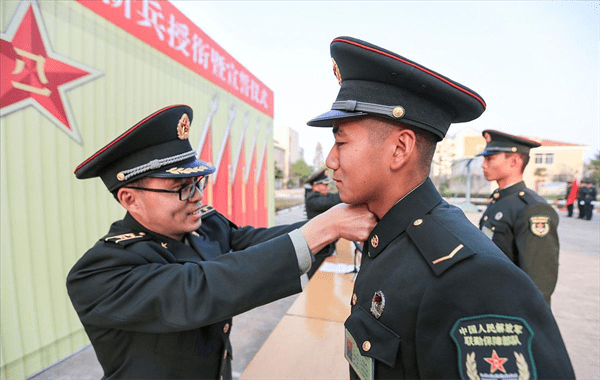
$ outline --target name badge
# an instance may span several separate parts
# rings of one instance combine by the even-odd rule
[[[345,357],[361,380],[374,380],[374,359],[362,355],[355,340],[348,330],[346,328],[345,333],[346,342],[345,347]]]

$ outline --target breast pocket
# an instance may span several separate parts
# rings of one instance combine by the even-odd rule
[[[399,356],[401,337],[384,325],[382,324],[369,313],[359,306],[353,309],[352,313],[345,323],[345,327],[355,340],[362,355],[370,357],[391,367],[395,367],[397,359]]]

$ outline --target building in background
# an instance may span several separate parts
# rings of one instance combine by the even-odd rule
[[[1,269],[0,379],[25,379],[90,343],[66,293],[65,284],[67,273],[81,255],[107,232],[111,223],[123,217],[124,211],[99,180],[78,181],[72,173],[77,165],[144,117],[168,105],[189,104],[194,112],[189,138],[199,157],[216,165],[218,169],[206,190],[204,203],[215,205],[236,223],[264,226],[272,223],[274,215],[273,178],[273,92],[168,1],[2,1],[0,8],[2,24],[2,91],[0,96],[1,222]]]
[[[438,188],[447,196],[462,195],[466,193],[466,182],[467,174],[471,174],[471,194],[488,196],[497,186],[495,182],[488,182],[483,175],[482,165],[483,157],[474,157],[485,148],[486,143],[480,131],[469,129],[464,129],[452,136],[447,137],[438,143],[434,154],[430,176]],[[583,173],[584,163],[584,153],[591,147],[587,146],[543,139],[530,136],[522,136],[539,142],[541,146],[530,150],[530,161],[525,170],[523,177],[527,186],[545,196],[557,196],[566,189],[566,183],[571,182],[574,177]]]

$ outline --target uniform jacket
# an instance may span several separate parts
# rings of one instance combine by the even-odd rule
[[[480,227],[506,255],[509,259],[527,273],[533,280],[544,296],[548,304],[557,282],[558,272],[559,244],[557,229],[559,218],[557,213],[544,199],[525,186],[524,182],[520,182],[502,190],[496,190],[492,195],[492,199],[480,221]]]
[[[129,214],[112,225],[108,234],[97,242],[73,267],[67,278],[67,287],[70,298],[91,341],[104,372],[104,379],[211,379],[231,377],[231,349],[229,338],[233,316],[255,307],[301,291],[297,258],[291,239],[285,234],[300,225],[255,229],[251,227],[238,228],[209,206],[204,207],[201,228],[185,237],[189,244],[156,234],[144,228]]]
[[[365,243],[361,267],[355,283],[351,304],[351,315],[346,321],[346,355],[349,361],[363,362],[356,367],[351,364],[351,378],[358,378],[358,372],[379,379],[472,379],[495,378],[507,374],[533,379],[574,379],[574,373],[557,325],[548,306],[530,278],[507,259],[505,255],[467,219],[462,211],[445,203],[429,179],[393,207],[378,223]],[[372,371],[367,363],[373,364]]]
[[[338,193],[329,193],[326,195],[322,195],[320,192],[311,191],[306,193],[305,206],[308,219],[311,219],[320,214],[326,211],[330,208],[342,202]]]

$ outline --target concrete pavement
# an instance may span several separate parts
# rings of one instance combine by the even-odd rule
[[[559,277],[557,287],[552,298],[552,309],[560,328],[578,379],[585,380],[600,379],[600,216],[596,212],[592,221],[566,217],[566,212],[560,211],[559,235],[561,246]],[[296,298],[295,295],[249,311],[234,318],[231,338],[233,349],[233,365],[234,377],[238,378]],[[83,350],[37,375],[32,379],[99,379],[102,375],[102,371],[90,346]],[[276,216],[276,224],[285,224],[304,219],[304,206],[297,206]],[[477,225],[481,212],[466,214]],[[305,275],[302,282],[306,283]]]

